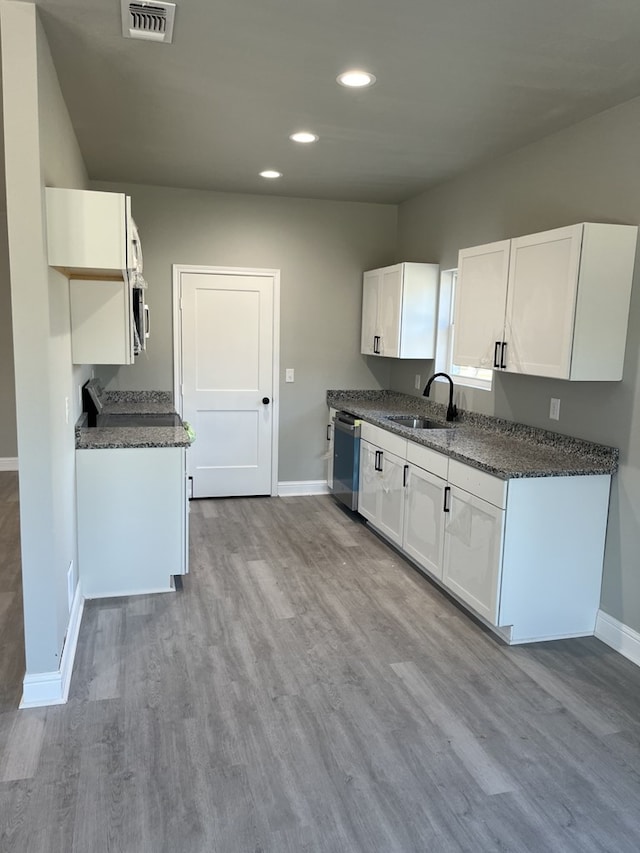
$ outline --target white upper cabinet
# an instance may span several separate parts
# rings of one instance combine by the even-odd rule
[[[637,226],[585,223],[512,240],[505,332],[507,347],[506,364],[509,371],[574,380],[620,380],[622,375],[637,235]]]
[[[121,193],[99,192],[61,188],[46,188],[46,200],[48,263],[69,275],[77,274],[85,275],[89,273],[102,276],[122,276],[139,265],[137,238],[131,214],[129,197]]]
[[[378,320],[381,276],[378,270],[364,272],[363,282],[362,320],[361,335],[361,353],[369,355],[378,354]]]
[[[637,226],[584,223],[459,252],[458,292],[456,296],[454,362],[532,375],[573,380],[608,381],[620,380],[622,375],[637,233]],[[503,293],[503,319],[500,333],[500,289]],[[508,274],[505,288],[505,262],[508,257]]]
[[[127,281],[111,279],[104,280],[72,278],[69,283],[70,303],[72,360],[73,364],[95,364],[124,365],[134,363],[134,340],[131,289]]]
[[[506,350],[502,358],[507,370],[526,374],[569,379],[571,370],[573,332],[579,276],[583,226],[576,225],[512,240],[509,282],[506,306],[505,334]]]
[[[506,240],[459,251],[458,276],[456,287],[454,321],[454,363],[481,368],[494,368],[496,356],[499,360],[501,343],[503,338],[505,310],[509,269],[510,240]]]
[[[363,294],[361,350],[362,354],[399,358],[433,358],[435,354],[437,307],[439,279],[439,266],[434,264],[402,263],[392,266],[365,272],[363,279]]]

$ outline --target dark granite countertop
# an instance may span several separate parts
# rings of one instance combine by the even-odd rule
[[[87,417],[83,414],[76,426],[76,449],[156,448],[189,447],[190,439],[184,426],[159,426],[155,425],[133,426],[98,426],[94,428],[87,427]],[[152,391],[143,392],[104,392],[101,398],[104,407],[103,412],[109,415],[121,415],[169,414],[175,412],[170,392]]]
[[[327,404],[337,409],[342,409],[368,422],[503,479],[514,478],[614,474],[618,466],[618,449],[592,443],[560,434],[474,413],[461,411],[457,422],[450,429],[420,430],[403,427],[389,420],[389,416],[408,414],[426,416],[445,424],[446,406],[427,399],[389,391],[352,391],[330,390],[327,394]]]

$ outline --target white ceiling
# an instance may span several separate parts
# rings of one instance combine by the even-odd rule
[[[65,97],[91,178],[225,191],[395,203],[412,196],[447,177],[640,94],[640,3],[636,0],[178,0],[173,45],[122,39],[119,0],[37,0]],[[366,67],[379,81],[368,91],[346,90],[335,83],[336,74],[351,67]],[[315,145],[300,147],[287,139],[297,129],[311,129],[321,137]],[[274,183],[257,177],[262,168],[278,168],[285,176]]]

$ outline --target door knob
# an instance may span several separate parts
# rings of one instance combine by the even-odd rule
[[[265,397],[262,398],[262,401],[265,405],[270,403],[270,398],[265,396]]]

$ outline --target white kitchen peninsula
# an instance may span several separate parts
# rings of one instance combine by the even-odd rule
[[[81,424],[76,428],[76,457],[79,575],[82,593],[85,598],[107,597],[171,591],[174,587],[174,577],[188,571],[188,505],[186,467],[186,450],[190,442],[184,426],[131,425],[89,428]],[[142,414],[148,416],[173,411],[169,394],[163,404],[148,395],[107,408],[110,412]]]

